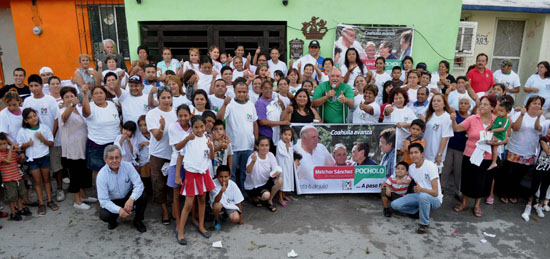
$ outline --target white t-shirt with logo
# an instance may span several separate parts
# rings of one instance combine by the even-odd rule
[[[195,173],[205,174],[212,166],[212,161],[210,158],[210,150],[208,146],[208,138],[205,134],[201,137],[195,136],[195,138],[187,143],[184,149],[180,150],[180,155],[184,156],[183,161],[185,170],[190,172]],[[209,173],[212,174],[212,172]]]
[[[197,73],[199,77],[198,84],[197,82],[198,88],[204,90],[207,94],[208,95],[210,91],[211,85],[213,78],[214,77],[210,74],[205,74],[199,71]]]
[[[359,66],[356,66],[350,74],[350,75],[347,82],[343,82],[353,87],[354,85],[355,80],[357,76],[366,76],[367,71],[368,71],[366,67],[364,65],[363,70],[362,74],[360,69]],[[342,75],[342,77],[344,77],[348,71],[348,69],[343,63],[342,66],[340,68]]]
[[[244,104],[238,103],[234,99],[227,105],[224,117],[226,121],[226,131],[231,140],[233,147],[233,152],[238,151],[253,150],[254,142],[254,122],[258,119],[254,103],[248,101]]]
[[[138,118],[142,115],[146,114],[148,110],[148,96],[142,94],[141,96],[133,96],[129,91],[123,91],[121,95],[118,100],[121,105],[122,110],[123,122],[124,123],[128,121],[132,121],[137,123]]]
[[[168,126],[170,126],[173,122],[177,121],[177,116],[174,108],[167,112],[162,111],[158,106],[157,108],[150,110],[146,115],[146,119],[147,129],[151,134],[149,149],[150,155],[161,158],[169,160],[171,158],[172,150],[171,146],[169,144],[169,138],[167,132]],[[153,129],[160,129],[160,121],[162,115],[165,121],[165,126],[163,135],[161,139],[157,140],[152,132]]]
[[[452,121],[449,114],[445,112],[438,117],[434,112],[426,125],[424,136],[425,142],[426,143],[425,148],[424,155],[425,159],[431,161],[435,163],[435,159],[437,155],[442,138],[449,137],[453,137],[454,133],[452,127]],[[442,163],[445,159],[447,147],[446,145],[442,155]]]
[[[115,139],[120,133],[120,120],[117,108],[116,108],[115,104],[110,101],[106,101],[107,105],[105,108],[97,106],[94,102],[90,103],[90,115],[86,119],[87,124],[88,128],[88,138],[98,145],[103,145],[113,143]]]
[[[270,175],[271,171],[277,166],[278,166],[277,161],[274,155],[270,151],[263,160],[255,151],[257,158],[251,173],[247,175],[245,180],[244,187],[247,190],[251,190],[265,185],[271,176]],[[248,168],[252,161],[252,154],[248,159],[246,164]]]
[[[211,110],[215,111],[217,113],[223,104],[225,100],[226,99],[216,97],[214,94],[208,96],[209,102],[210,102]]]
[[[41,124],[45,124],[48,128],[52,129],[54,128],[55,120],[58,118],[59,108],[57,101],[51,95],[46,95],[41,98],[35,98],[34,96],[30,96],[25,99],[23,105],[23,109],[27,108],[31,108],[36,111],[39,118]]]
[[[437,166],[432,162],[425,159],[421,167],[417,168],[416,164],[410,165],[409,170],[409,174],[414,180],[417,185],[425,189],[432,190],[432,185],[431,181],[434,179],[438,179],[438,193],[437,197],[441,204],[443,200],[443,196],[441,190],[440,180],[439,178]]]
[[[507,147],[509,151],[522,156],[534,156],[539,143],[539,134],[544,133],[535,129],[535,123],[537,119],[537,116],[533,117],[529,116],[529,114],[525,113],[522,120],[522,123],[518,131],[512,130]],[[512,116],[511,121],[512,123],[516,122],[522,112],[517,112]],[[544,125],[545,117],[541,115],[540,122],[539,120],[541,126]]]
[[[180,105],[185,104],[189,106],[192,106],[192,102],[184,95],[179,95],[181,96],[174,96],[172,101],[173,101],[172,107],[175,109],[177,109]]]
[[[378,88],[378,94],[376,98],[376,102],[380,105],[382,105],[383,90],[383,86],[386,81],[391,81],[392,79],[390,75],[388,73],[384,72],[381,74],[379,74],[375,71],[373,71],[373,77],[375,78],[375,82],[374,83]]]
[[[364,99],[358,102],[357,98],[355,101],[353,115],[353,123],[356,124],[365,124],[378,123],[378,120],[380,116],[380,107],[377,102],[373,102],[369,104],[368,105],[372,107],[374,111],[372,115],[368,113],[361,109],[360,108],[360,104],[364,104]]]

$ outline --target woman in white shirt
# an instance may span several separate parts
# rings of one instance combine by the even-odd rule
[[[363,100],[358,101],[357,99],[355,102],[355,109],[353,113],[353,124],[373,124],[377,123],[380,116],[380,106],[374,101],[378,93],[378,87],[372,83],[365,88],[363,94],[357,96],[363,96]]]
[[[467,90],[471,88],[468,83],[468,79],[464,76],[459,76],[456,80],[456,89],[453,89],[453,87],[449,88],[445,93],[447,96],[449,106],[456,110],[459,110],[459,103],[461,99],[466,98],[470,101],[470,108],[468,112],[471,113],[475,105],[474,99],[477,99],[477,96],[473,90],[469,91]]]
[[[74,200],[73,207],[80,209],[88,209],[91,207],[83,201],[94,202],[98,200],[87,196],[84,189],[92,187],[92,176],[91,171],[86,169],[86,142],[88,133],[86,124],[86,120],[82,115],[82,105],[78,104],[78,97],[76,89],[71,87],[63,87],[60,92],[63,102],[63,106],[59,112],[59,133],[61,140],[62,154],[62,159],[64,166],[68,171],[70,180],[68,191],[74,194]]]
[[[107,69],[103,70],[102,69],[103,64],[99,69],[100,70],[102,74],[102,78],[105,78],[106,74],[110,72],[114,73],[117,75],[119,75],[121,71],[124,71],[123,69],[115,67],[117,66],[117,56],[115,55],[107,55],[105,61]],[[128,75],[125,71],[124,73],[124,77],[121,80],[121,85],[125,90]]]
[[[537,64],[537,73],[530,76],[525,84],[524,91],[528,94],[525,99],[525,104],[530,97],[536,95],[543,97],[546,101],[543,106],[543,110],[547,112],[550,107],[550,64],[546,61],[542,61]]]
[[[366,76],[366,68],[361,60],[357,51],[355,48],[348,48],[345,54],[345,60],[343,65],[340,69],[344,78],[343,82],[351,86],[355,81],[356,76]]]
[[[396,135],[396,143],[395,148],[400,149],[403,145],[405,140],[410,134],[408,130],[410,126],[412,121],[417,118],[413,110],[412,110],[404,105],[408,102],[408,96],[406,91],[402,88],[395,88],[390,92],[389,102],[390,104],[386,105],[384,109],[384,123],[396,123],[397,128]]]
[[[519,112],[515,113],[511,119],[512,123],[511,126],[512,132],[507,146],[508,152],[501,178],[497,178],[497,182],[500,190],[501,190],[500,199],[503,203],[516,203],[519,196],[520,187],[520,183],[524,173],[529,171],[534,164],[536,159],[536,152],[539,141],[539,136],[542,132],[542,122],[544,121],[543,110],[542,108],[545,102],[543,98],[535,95],[528,98],[526,106]]]
[[[105,164],[103,157],[103,152],[106,146],[112,144],[120,132],[120,117],[117,109],[114,103],[106,100],[107,90],[102,86],[96,86],[91,91],[93,103],[89,103],[87,86],[82,89],[84,96],[82,106],[82,115],[86,119],[88,130],[88,139],[86,143],[86,151],[87,167],[94,172],[94,180],[98,172]]]
[[[376,98],[376,102],[380,105],[382,104],[383,86],[386,81],[390,81],[392,80],[391,76],[387,73],[385,71],[385,65],[386,65],[384,57],[378,57],[375,62],[376,71],[375,72],[369,71],[367,73],[367,81],[371,80],[370,81],[369,83],[373,83],[378,86],[379,92],[378,90],[378,95]]]
[[[431,99],[426,115],[426,129],[424,135],[425,142],[424,155],[425,159],[433,162],[439,166],[443,166],[443,162],[445,159],[446,151],[449,138],[454,136],[450,114],[451,110],[443,95],[437,92]]]
[[[167,177],[163,174],[162,169],[165,163],[169,164],[171,158],[172,150],[169,144],[169,138],[167,133],[164,132],[168,130],[168,126],[177,121],[177,116],[174,108],[172,108],[172,96],[171,91],[165,88],[161,88],[157,93],[159,106],[149,111],[146,115],[147,130],[152,134],[149,147],[151,179],[153,192],[153,202],[161,205],[162,211],[162,224],[166,225],[170,224],[170,219],[166,203],[167,202],[166,189]]]
[[[407,84],[403,86],[402,87],[407,90],[408,95],[409,99],[409,103],[407,104],[414,104],[417,100],[417,93],[420,86],[418,85],[420,77],[420,73],[416,70],[412,70],[408,73],[407,78]]]

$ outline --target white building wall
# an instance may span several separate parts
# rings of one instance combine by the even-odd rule
[[[0,8],[0,44],[3,53],[1,57],[2,61],[2,70],[6,81],[5,84],[12,84],[13,80],[12,73],[14,69],[20,66],[20,63],[15,35],[14,26],[10,8]]]

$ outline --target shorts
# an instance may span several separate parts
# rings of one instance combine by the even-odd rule
[[[224,213],[229,217],[232,213],[236,211],[240,216],[242,213],[242,212],[238,210],[234,209],[229,209],[223,208],[222,211],[222,213]]]
[[[50,156],[50,170],[53,174],[54,173],[61,171],[63,168],[61,161],[61,155],[62,149],[61,151],[61,146],[55,146],[49,148]]]
[[[88,139],[86,142],[86,156],[87,166],[90,170],[95,171],[99,171],[105,164],[103,157],[103,153],[106,146],[107,146],[113,143],[109,143],[104,145],[99,145]]]
[[[267,191],[271,191],[271,190],[275,183],[275,179],[271,177],[270,177],[266,183],[264,185],[250,190],[246,190],[246,191],[250,197],[259,197],[264,194],[263,193]]]
[[[179,188],[182,186],[175,183],[176,175],[176,166],[170,166],[167,179],[167,186],[171,187],[172,188]],[[185,171],[183,165],[181,166],[180,175],[182,182],[184,182],[185,176]]]
[[[390,197],[387,197],[386,192],[385,193],[385,188],[382,188],[381,192],[381,196],[384,196],[388,198],[389,201],[393,201],[399,198],[403,197],[403,196],[396,193],[392,191]]]
[[[50,167],[50,155],[47,155],[40,158],[34,158],[32,162],[28,162],[28,170],[31,171],[42,169],[49,169]]]
[[[6,197],[9,202],[17,202],[19,198],[24,198],[27,194],[27,190],[23,181],[19,179],[19,181],[4,182],[3,184],[6,191]]]

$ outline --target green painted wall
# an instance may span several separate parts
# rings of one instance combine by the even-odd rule
[[[132,59],[137,59],[137,55],[134,51],[140,43],[139,21],[194,21],[198,20],[215,21],[231,20],[242,21],[287,21],[287,26],[301,29],[302,22],[309,21],[313,15],[321,18],[327,21],[327,28],[334,28],[339,23],[356,24],[391,24],[412,26],[426,37],[433,47],[444,57],[453,59],[462,4],[461,0],[446,0],[442,1],[424,0],[290,0],[287,6],[282,5],[282,0],[142,0],[142,4],[137,4],[135,0],[126,0],[125,4],[128,33]],[[419,33],[415,32],[413,44],[413,57],[416,62],[423,61],[427,63],[430,70],[436,69],[438,63],[442,58],[433,51]],[[331,29],[320,42],[321,46],[321,55],[325,57],[332,57],[335,30]],[[288,27],[287,32],[287,42],[292,39],[299,38],[305,40],[305,52],[309,42],[300,31]]]

